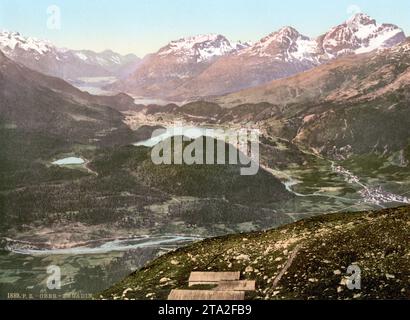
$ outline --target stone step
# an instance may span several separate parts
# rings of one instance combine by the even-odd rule
[[[238,280],[234,281],[223,281],[219,282],[217,287],[212,290],[216,291],[255,291],[256,289],[256,281],[244,280]]]
[[[192,272],[189,279],[189,286],[200,285],[213,284],[217,284],[222,281],[232,281],[239,280],[240,278],[240,272]]]
[[[171,291],[168,297],[168,300],[179,301],[177,300],[188,301],[194,301],[201,300],[205,301],[209,300],[214,301],[241,301],[245,299],[245,291],[225,291],[203,290],[185,290],[175,289]]]

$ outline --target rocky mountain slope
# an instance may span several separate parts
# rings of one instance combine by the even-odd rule
[[[59,48],[50,42],[29,37],[25,37],[16,32],[1,31],[0,34],[0,49],[7,57],[32,69],[48,75],[55,76],[67,80],[72,80],[84,77],[99,77],[118,76],[125,75],[131,69],[135,69],[140,59],[132,54],[124,56],[109,50],[98,53],[87,50],[74,50]]]
[[[38,73],[12,61],[0,52],[0,118],[3,124],[2,129],[7,128],[20,131],[41,133],[63,137],[68,140],[80,142],[103,142],[108,136],[123,135],[128,135],[132,136],[131,132],[122,121],[123,115],[110,107],[110,104],[118,108],[129,106],[131,109],[133,102],[123,97],[100,97],[84,93],[62,80]]]
[[[0,51],[0,101],[1,119],[4,127],[27,131],[47,133],[51,135],[65,136],[71,140],[84,141],[97,138],[97,132],[114,127],[119,130],[127,128],[122,123],[122,114],[106,106],[96,105],[85,99],[81,102],[73,100],[70,90],[77,91],[67,83],[61,80],[43,75],[18,64],[7,58]],[[61,85],[58,92],[52,88]]]
[[[410,207],[372,212],[333,214],[313,218],[268,231],[249,234],[241,234],[206,240],[163,256],[128,277],[115,286],[101,294],[96,298],[119,299],[166,299],[172,289],[187,288],[190,271],[240,271],[243,279],[256,280],[256,292],[247,293],[246,299],[278,300],[291,299],[316,300],[327,299],[334,300],[401,299],[410,299],[409,285],[410,253],[408,244],[410,219]],[[350,277],[348,270],[349,266],[359,267],[361,271],[361,289],[349,290],[347,285]]]
[[[378,97],[402,87],[408,82],[408,72],[410,48],[410,40],[407,39],[400,44],[391,48],[354,56],[343,57],[305,72],[286,79],[275,80],[265,85],[226,95],[215,100],[221,104],[228,107],[244,103],[251,103],[268,102],[285,106],[300,102],[309,103],[321,101],[346,101],[352,99],[358,100]]]

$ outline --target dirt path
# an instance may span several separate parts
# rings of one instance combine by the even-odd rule
[[[84,168],[90,173],[96,176],[100,175],[98,173],[98,172],[95,171],[90,168],[89,165],[92,162],[88,161],[84,164]]]
[[[275,289],[279,283],[281,279],[288,269],[289,269],[297,255],[300,250],[302,246],[303,245],[297,245],[293,250],[293,251],[290,257],[285,265],[278,275],[277,275],[272,284],[272,288]]]

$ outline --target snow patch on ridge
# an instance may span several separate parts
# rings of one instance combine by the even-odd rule
[[[49,41],[39,40],[35,38],[29,38],[21,36],[20,33],[14,32],[2,31],[0,34],[0,48],[7,52],[7,51],[11,51],[15,50],[19,48],[25,51],[34,51],[40,54],[45,54],[52,51],[53,46]]]

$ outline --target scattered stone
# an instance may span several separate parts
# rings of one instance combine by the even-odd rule
[[[128,292],[133,291],[133,289],[131,288],[127,288],[127,289],[123,291],[122,296],[123,297],[125,297]]]
[[[342,285],[346,286],[347,285],[347,281],[350,279],[347,277],[343,277],[340,282],[340,285]]]
[[[238,256],[237,255],[236,260],[238,260],[249,261],[250,259],[251,258],[247,255],[242,254]]]
[[[250,273],[254,271],[253,267],[252,266],[248,266],[245,270],[246,273]]]
[[[168,282],[172,280],[169,278],[163,277],[165,278],[161,278],[160,281],[160,283],[163,284]]]
[[[270,246],[268,246],[264,252],[264,254],[265,256],[269,254],[270,252],[270,250],[271,252],[273,248]]]

